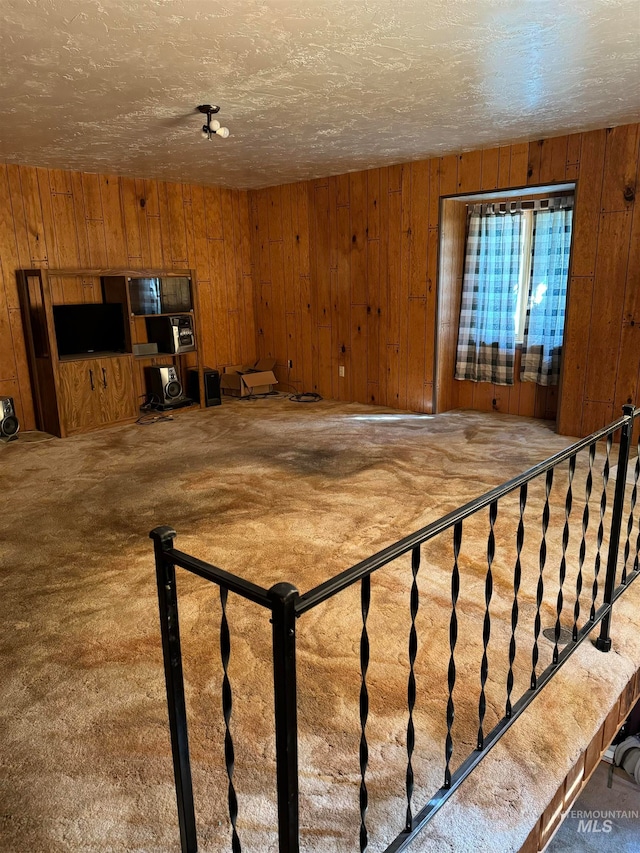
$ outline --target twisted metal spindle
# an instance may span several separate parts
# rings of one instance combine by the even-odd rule
[[[408,717],[406,747],[407,751],[406,792],[407,804],[405,827],[409,832],[413,827],[412,801],[414,786],[414,775],[412,763],[412,758],[415,745],[415,728],[413,720],[413,714],[416,698],[416,683],[414,667],[417,654],[418,642],[415,624],[419,605],[419,592],[417,582],[417,576],[420,565],[420,545],[412,549],[412,582],[410,598],[411,625],[409,639],[409,660],[410,668],[407,691],[407,698],[409,715]]]
[[[585,504],[582,519],[582,533],[579,551],[578,566],[578,572],[576,582],[576,598],[574,606],[574,620],[572,628],[572,639],[575,643],[578,638],[578,622],[580,615],[580,596],[582,591],[583,581],[583,570],[586,553],[586,535],[589,523],[589,503],[592,491],[593,481],[593,464],[595,459],[596,447],[596,442],[589,445],[588,470],[585,487]]]
[[[366,626],[370,603],[370,592],[371,580],[369,574],[361,580],[361,607],[363,627],[361,632],[360,651],[361,680],[360,699],[360,719],[361,731],[359,755],[361,780],[359,796],[360,818],[360,853],[366,851],[368,844],[368,833],[366,823],[366,816],[368,805],[368,792],[365,779],[368,762],[368,745],[366,735],[366,729],[369,707],[369,702],[366,678],[369,662],[370,649],[368,635]]]
[[[222,703],[225,726],[225,734],[224,745],[226,770],[228,778],[228,805],[232,831],[232,853],[241,853],[241,846],[237,830],[238,803],[233,781],[235,759],[233,741],[230,729],[230,723],[233,705],[231,685],[228,676],[228,668],[230,656],[230,635],[226,611],[228,592],[226,588],[220,586],[220,597],[222,608],[222,613],[220,631],[220,646],[223,671],[222,694]]]
[[[553,663],[558,664],[559,648],[559,642],[561,634],[561,617],[563,606],[563,587],[566,575],[566,555],[569,538],[569,520],[571,512],[573,499],[572,490],[572,484],[574,476],[576,463],[576,456],[575,454],[570,457],[569,462],[568,487],[565,502],[565,519],[562,540],[562,553],[559,572],[559,587],[556,610],[557,614],[555,626],[554,637]]]
[[[547,471],[545,485],[545,501],[542,518],[542,538],[539,553],[539,574],[536,595],[536,613],[534,623],[534,643],[532,651],[532,662],[531,689],[535,689],[537,685],[537,674],[536,670],[539,657],[539,638],[541,627],[540,611],[544,593],[544,584],[543,575],[546,562],[547,549],[546,544],[546,534],[548,529],[550,512],[549,507],[549,499],[553,481],[553,467]]]
[[[521,582],[521,554],[524,542],[524,514],[526,506],[528,488],[526,483],[521,486],[520,491],[519,509],[520,513],[516,541],[516,561],[514,569],[514,598],[511,615],[511,635],[509,649],[509,668],[507,678],[507,692],[505,714],[507,718],[511,717],[512,711],[511,697],[514,683],[513,667],[516,654],[516,645],[515,632],[517,627],[519,614],[518,595]]]
[[[634,473],[634,482],[630,502],[630,509],[627,526],[627,534],[624,549],[624,561],[621,579],[623,585],[627,584],[627,568],[630,552],[631,540],[634,524],[634,513],[637,500],[638,484],[640,477],[640,439],[638,442],[638,454],[636,458]],[[636,564],[637,562],[637,553],[638,549],[636,547]],[[640,532],[639,534],[639,543],[640,541]]]
[[[489,516],[490,528],[487,549],[487,558],[488,568],[485,583],[485,612],[483,624],[483,652],[480,677],[481,687],[479,702],[479,723],[477,745],[478,750],[484,749],[484,735],[483,726],[486,709],[486,702],[485,687],[488,676],[488,661],[487,652],[491,628],[489,608],[493,590],[492,564],[495,554],[495,540],[494,527],[497,515],[498,506],[497,501],[492,501],[489,508]]]
[[[453,698],[453,691],[455,686],[456,676],[455,657],[454,657],[458,631],[456,606],[459,594],[460,582],[458,562],[462,536],[462,520],[454,525],[453,548],[454,562],[451,583],[452,610],[450,620],[449,636],[450,642],[450,656],[448,670],[448,697],[446,717],[447,727],[445,750],[445,757],[446,761],[444,787],[448,789],[451,785],[451,774],[450,765],[453,749],[452,727],[455,715],[455,708]]]
[[[603,486],[600,503],[600,513],[598,530],[597,535],[597,551],[594,566],[594,578],[592,588],[592,596],[589,620],[594,622],[595,618],[596,609],[595,605],[598,593],[598,582],[601,565],[601,549],[604,532],[604,516],[606,511],[607,499],[606,489],[608,484],[610,469],[610,452],[613,440],[613,433],[607,437],[606,446],[606,452],[605,461],[603,469]]]

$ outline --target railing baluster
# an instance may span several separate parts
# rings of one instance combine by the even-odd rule
[[[606,444],[606,452],[605,461],[603,469],[603,486],[600,503],[600,512],[599,525],[597,535],[597,551],[594,566],[594,578],[592,588],[592,597],[590,613],[590,621],[594,621],[596,609],[595,604],[598,593],[598,582],[601,565],[601,549],[604,532],[604,516],[606,511],[607,499],[606,491],[609,479],[610,465],[610,452],[613,440],[613,435],[611,434],[607,437]]]
[[[546,563],[546,536],[548,528],[550,512],[549,507],[549,499],[552,486],[554,469],[552,468],[547,471],[545,483],[545,501],[542,518],[542,538],[539,553],[539,575],[536,593],[536,613],[534,623],[534,643],[532,653],[531,689],[535,689],[537,685],[537,666],[539,655],[539,638],[541,627],[540,611],[544,593],[544,581],[543,576]]]
[[[224,741],[225,763],[228,780],[228,806],[232,832],[232,853],[241,853],[241,846],[237,830],[238,802],[233,780],[235,760],[234,747],[230,726],[233,704],[231,685],[228,676],[228,668],[230,656],[230,636],[226,610],[228,595],[228,590],[220,586],[220,597],[222,612],[220,631],[220,647],[223,670],[222,695],[222,705],[225,724],[225,736]]]
[[[565,502],[565,519],[562,540],[562,554],[559,572],[559,587],[556,610],[557,614],[554,635],[555,640],[553,654],[553,663],[558,664],[559,646],[559,642],[561,634],[561,616],[563,608],[563,587],[566,575],[566,554],[569,541],[569,520],[571,512],[573,499],[572,490],[572,484],[575,472],[576,458],[574,454],[569,460],[568,487]]]
[[[627,526],[627,533],[624,550],[624,561],[621,579],[621,584],[626,585],[627,579],[627,569],[629,558],[632,534],[634,526],[634,513],[637,500],[638,484],[640,477],[640,438],[637,447],[637,455],[635,465],[633,487],[631,495],[630,510]],[[636,547],[636,562],[637,560],[637,549]]]
[[[492,596],[493,588],[492,565],[495,554],[495,540],[494,527],[497,515],[498,507],[497,501],[493,501],[489,508],[489,515],[490,529],[487,548],[487,558],[488,568],[485,581],[485,612],[483,624],[483,653],[481,667],[481,689],[479,703],[479,723],[477,745],[477,749],[481,750],[484,746],[484,734],[483,727],[486,710],[486,702],[485,687],[488,676],[488,661],[487,652],[491,628],[489,608]]]
[[[455,651],[458,629],[456,607],[459,594],[460,583],[458,561],[462,537],[462,522],[460,521],[454,525],[453,546],[454,562],[451,580],[451,589],[452,607],[449,632],[450,646],[450,656],[448,670],[448,697],[446,718],[447,724],[447,732],[445,748],[445,757],[446,761],[444,787],[449,788],[451,784],[451,772],[450,765],[453,749],[452,728],[455,715],[455,708],[453,698],[453,692],[456,680]]]
[[[505,715],[511,718],[512,710],[511,698],[514,682],[513,666],[516,654],[516,643],[515,632],[517,627],[519,614],[518,595],[521,582],[521,554],[524,542],[524,514],[526,506],[528,488],[526,483],[520,487],[519,512],[519,521],[516,540],[516,561],[514,569],[514,598],[511,616],[511,635],[509,649],[509,667],[507,679],[507,693]]]
[[[189,753],[186,709],[180,640],[175,566],[167,553],[172,549],[176,531],[164,525],[154,529],[150,534],[154,544],[164,666],[168,706],[169,722],[181,844],[182,853],[197,853],[197,841],[191,771]]]
[[[418,642],[415,624],[419,606],[419,592],[417,582],[417,576],[420,565],[420,547],[416,546],[412,551],[412,582],[410,600],[411,626],[409,640],[409,660],[410,668],[407,691],[408,710],[409,714],[407,728],[407,755],[406,788],[407,806],[405,826],[409,832],[412,828],[413,821],[412,808],[412,799],[414,787],[414,775],[412,763],[412,758],[415,745],[415,728],[413,720],[413,714],[416,698],[416,684],[414,666],[417,654]]]
[[[370,603],[370,590],[371,580],[369,574],[361,580],[361,606],[363,627],[362,627],[360,647],[361,683],[360,696],[360,718],[361,732],[359,754],[361,779],[359,800],[360,812],[360,853],[366,851],[368,844],[368,833],[366,823],[366,816],[368,805],[368,792],[366,784],[366,772],[368,764],[368,745],[366,735],[366,729],[369,707],[369,702],[366,678],[369,662],[369,656],[370,650],[367,629],[367,620]]]
[[[593,481],[593,466],[596,450],[596,443],[594,442],[589,446],[588,471],[585,487],[585,504],[582,519],[582,535],[579,552],[578,572],[576,582],[576,598],[574,608],[574,620],[572,630],[572,640],[577,642],[578,634],[578,622],[580,615],[580,596],[582,591],[583,581],[583,569],[586,553],[586,536],[589,523],[589,504],[592,491]]]

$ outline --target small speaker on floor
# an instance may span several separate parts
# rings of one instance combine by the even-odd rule
[[[184,396],[183,389],[175,367],[171,365],[165,366],[155,366],[147,368],[147,389],[150,397],[149,404],[152,408],[160,409],[179,408],[192,401]]]
[[[204,401],[206,407],[221,405],[220,376],[219,371],[206,367],[203,369],[204,389]],[[195,400],[200,401],[200,391],[198,369],[190,369],[188,375],[188,392],[190,397]]]
[[[6,396],[0,396],[0,440],[8,441],[16,439],[19,431],[19,422],[15,411],[13,398]]]

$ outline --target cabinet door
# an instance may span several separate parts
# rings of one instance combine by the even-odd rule
[[[59,362],[58,369],[59,386],[58,393],[60,416],[64,431],[69,434],[93,428],[99,421],[99,395],[98,360],[78,360],[78,361]]]
[[[134,390],[131,357],[124,356],[99,359],[97,363],[99,372],[98,378],[99,384],[99,419],[101,424],[113,423],[134,417],[137,413],[137,403]]]

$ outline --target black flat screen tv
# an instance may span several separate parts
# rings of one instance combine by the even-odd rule
[[[107,352],[125,352],[125,330],[123,309],[121,303],[88,303],[84,304],[53,305],[53,314],[55,331],[59,357]]]

